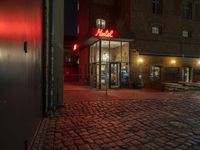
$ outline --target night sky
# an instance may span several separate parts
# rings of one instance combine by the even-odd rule
[[[65,3],[65,13],[64,20],[65,18],[64,25],[65,36],[75,36],[76,34],[76,8],[77,4],[76,0],[66,0],[64,1]]]

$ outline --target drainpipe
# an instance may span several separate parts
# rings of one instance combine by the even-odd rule
[[[43,0],[42,3],[42,10],[43,14],[42,23],[42,32],[43,30],[42,37],[42,54],[43,72],[43,86],[42,90],[43,96],[43,116],[47,116],[48,115],[49,95],[49,85],[48,87],[49,76],[48,71],[49,73],[49,67],[48,69],[49,63],[48,59],[49,57],[49,33],[48,29],[49,25],[49,16],[48,18],[49,12],[49,5],[48,0]]]
[[[51,111],[53,111],[55,109],[54,102],[54,57],[55,41],[55,33],[54,26],[55,28],[54,19],[54,0],[50,0],[49,3],[49,23],[50,21],[49,28],[49,42],[50,40],[49,47],[49,76],[50,76],[49,79],[49,108],[47,108]]]

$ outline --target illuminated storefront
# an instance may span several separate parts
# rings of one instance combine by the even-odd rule
[[[129,73],[129,42],[128,40],[120,39],[116,39],[114,38],[115,34],[116,34],[114,30],[109,30],[97,29],[95,33],[93,30],[93,34],[97,40],[91,45],[90,46],[89,58],[90,66],[90,83],[92,87],[101,89],[110,88],[115,88],[128,87]]]

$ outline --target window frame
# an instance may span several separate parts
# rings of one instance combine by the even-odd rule
[[[190,30],[184,29],[182,31],[182,37],[184,38],[188,38],[192,37],[192,32]],[[186,36],[185,37],[186,34],[188,35]],[[185,35],[184,34],[185,31]],[[186,32],[187,32],[188,33],[186,33]]]
[[[97,18],[96,21],[96,27],[99,28],[105,29],[106,27],[106,20],[101,18]]]
[[[157,25],[152,25],[151,28],[151,33],[155,35],[160,35],[161,33],[161,26]]]
[[[182,3],[182,15],[184,19],[192,19],[192,3],[188,0],[183,0]]]
[[[155,14],[162,14],[162,0],[152,0],[152,13]]]

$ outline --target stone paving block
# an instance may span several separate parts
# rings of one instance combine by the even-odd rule
[[[71,146],[69,146],[68,149],[71,150],[78,150],[77,146],[73,145]]]

